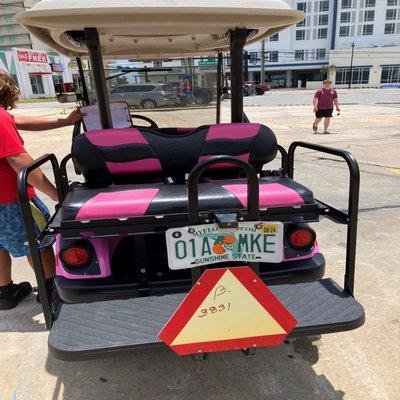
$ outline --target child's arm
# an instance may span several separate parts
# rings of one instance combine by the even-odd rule
[[[38,168],[31,172],[28,178],[28,183],[43,193],[50,197],[53,201],[58,201],[58,196],[57,191],[53,184],[49,181],[40,168]],[[28,165],[34,161],[32,157],[27,153],[22,153],[6,157],[7,161],[14,170],[18,173],[24,166]]]
[[[340,112],[340,107],[339,102],[337,97],[335,98],[334,99],[334,103],[337,111]]]
[[[318,99],[317,94],[316,94],[313,99],[313,103],[314,111],[315,113],[318,109]]]
[[[14,115],[14,121],[18,129],[22,130],[31,131],[38,131],[49,130],[67,126],[74,124],[82,119],[83,115],[79,110],[74,110],[68,117],[64,118],[54,118],[38,117],[18,115]]]

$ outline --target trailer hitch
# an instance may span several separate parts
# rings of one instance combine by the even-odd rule
[[[221,229],[236,228],[238,228],[239,212],[216,212],[218,213],[213,213],[213,219]]]

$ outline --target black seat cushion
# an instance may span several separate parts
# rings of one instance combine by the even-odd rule
[[[249,163],[259,172],[265,164],[273,160],[277,152],[277,142],[274,133],[268,128],[260,124],[246,123],[206,125],[193,130],[187,130],[178,135],[165,130],[153,130],[145,128],[134,128],[114,129],[86,132],[76,137],[72,146],[72,157],[75,165],[83,174],[88,184],[92,186],[108,186],[112,184],[161,181],[167,177],[182,179],[200,162],[216,155],[227,155],[236,157]],[[220,165],[213,170],[214,177],[225,178],[232,177],[232,169],[237,168],[232,165]]]
[[[146,184],[114,185],[103,188],[94,188],[84,184],[75,187],[67,196],[62,207],[62,220],[77,220],[84,221],[94,219],[123,218],[147,215],[162,215],[187,212],[187,205],[188,201],[186,184],[175,184],[150,183]],[[247,179],[231,179],[229,180],[216,180],[200,183],[199,188],[199,206],[201,211],[224,209],[244,209],[247,205]],[[279,176],[272,176],[259,179],[260,186],[260,208],[307,204],[314,203],[313,194],[309,189],[285,177]]]

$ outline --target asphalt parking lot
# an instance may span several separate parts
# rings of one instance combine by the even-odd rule
[[[355,331],[294,340],[279,347],[259,350],[255,356],[245,357],[239,352],[213,354],[206,362],[194,362],[189,358],[180,358],[169,351],[145,353],[123,358],[69,363],[53,359],[47,352],[47,336],[40,307],[32,295],[15,309],[0,314],[0,400],[86,400],[165,399],[294,400],[332,399],[377,400],[396,400],[400,398],[400,272],[399,268],[400,256],[400,90],[366,90],[338,91],[343,104],[341,115],[333,118],[332,135],[312,134],[312,91],[277,91],[264,96],[245,98],[245,110],[251,121],[264,123],[274,130],[280,143],[286,148],[293,140],[303,140],[345,149],[353,153],[359,161],[361,172],[360,210],[355,295],[365,308],[367,320],[364,326]],[[348,179],[345,163],[305,149],[298,152],[295,179],[312,189],[316,197],[340,208],[346,208]],[[314,224],[321,248],[327,260],[327,275],[343,283],[346,229],[327,220]],[[47,152],[54,152],[60,157],[69,152],[71,132],[68,128],[42,133],[22,132],[27,148],[35,157]],[[156,111],[148,114],[163,126],[192,126],[211,122],[213,110],[208,108],[178,111]],[[15,112],[33,115],[64,115],[69,110],[51,103],[21,105]],[[14,281],[28,280],[34,284],[34,275],[23,259],[14,262]],[[223,120],[229,119],[229,103],[223,103]]]

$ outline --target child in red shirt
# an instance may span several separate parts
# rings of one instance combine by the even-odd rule
[[[32,117],[18,116],[14,117],[9,114],[7,110],[14,108],[19,97],[19,91],[12,79],[5,71],[0,70],[0,206],[0,310],[10,309],[16,306],[20,300],[29,294],[33,288],[27,281],[19,284],[13,284],[11,276],[11,256],[16,257],[27,256],[29,263],[32,265],[27,244],[27,240],[22,217],[18,202],[17,185],[17,175],[19,170],[33,161],[32,157],[26,151],[21,137],[18,132],[18,128],[26,130],[40,130],[51,129],[73,124],[83,118],[79,111],[74,111],[66,119],[47,119]],[[31,207],[35,209],[37,229],[43,228],[49,217],[49,211],[35,193],[34,187],[51,198],[52,200],[57,201],[57,192],[53,184],[48,180],[40,169],[36,169],[29,177],[29,184],[28,193],[31,200]],[[42,259],[46,280],[46,285],[50,291],[53,283],[52,279],[54,274],[54,255],[52,247],[41,248]]]

